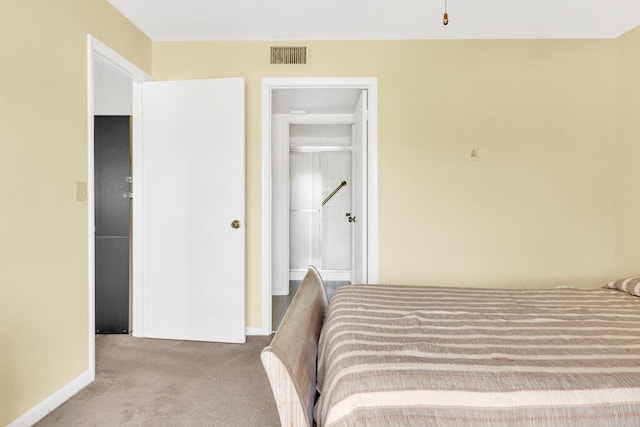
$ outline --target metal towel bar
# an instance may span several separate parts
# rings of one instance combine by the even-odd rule
[[[330,194],[323,200],[322,205],[323,206],[343,187],[347,185],[347,182],[343,180],[334,190],[331,194]]]

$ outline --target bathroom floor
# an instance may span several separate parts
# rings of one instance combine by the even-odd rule
[[[276,331],[286,312],[292,300],[300,285],[301,281],[297,280],[291,280],[289,285],[290,287],[290,291],[289,295],[277,296],[272,296],[272,330]],[[328,296],[330,299],[332,295],[339,287],[351,284],[349,281],[325,281]]]

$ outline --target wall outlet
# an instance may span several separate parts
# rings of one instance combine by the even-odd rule
[[[87,182],[81,181],[76,181],[75,184],[75,200],[78,201],[87,201],[88,199],[87,188]]]
[[[475,162],[479,161],[479,149],[476,147],[471,147],[469,151],[469,160],[473,162]]]

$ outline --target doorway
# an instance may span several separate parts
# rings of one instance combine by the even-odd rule
[[[353,123],[331,122],[329,116],[325,123],[288,123],[288,140],[275,141],[288,145],[288,174],[279,174],[273,178],[284,178],[288,181],[289,193],[284,195],[284,200],[274,201],[285,206],[288,198],[288,239],[284,235],[281,240],[286,244],[288,240],[288,260],[283,256],[276,268],[282,271],[277,275],[284,278],[272,289],[272,329],[277,329],[309,266],[314,265],[323,275],[329,296],[339,287],[353,283],[355,252],[353,242],[359,214],[353,209],[354,194],[362,191],[362,185],[356,185],[352,178],[353,164],[357,159],[353,154]],[[274,231],[281,235],[287,231],[274,227]]]
[[[132,158],[136,160],[136,151],[140,145],[135,142],[141,140],[141,130],[140,126],[141,108],[140,86],[143,82],[152,80],[150,76],[115,51],[92,36],[87,35],[87,131],[87,185],[89,189],[94,190],[96,183],[95,158],[95,135],[94,116],[130,116],[130,141],[133,149]],[[96,228],[95,191],[89,191],[87,211],[88,219],[88,337],[88,362],[91,380],[95,379],[96,293],[96,255],[99,250],[96,246]],[[132,297],[130,295],[127,306],[129,330],[134,329],[130,308]],[[131,186],[135,192],[140,183],[135,182],[136,167],[132,171],[135,177]],[[133,241],[131,245],[132,252],[136,252],[137,243]],[[127,285],[127,292],[131,292],[131,288]],[[130,257],[123,262],[128,264]]]
[[[130,98],[128,105],[132,112],[132,204],[131,258],[132,262],[131,329],[133,336],[229,342],[244,342],[246,333],[245,264],[245,82],[244,78],[208,79],[149,83],[150,78],[115,52],[89,36],[88,46],[89,116],[89,159],[88,188],[94,189],[94,114],[101,85],[97,73],[100,62],[104,61],[111,72],[124,75]],[[91,329],[89,340],[89,364],[95,372],[95,258],[94,225],[95,221],[94,192],[89,191],[89,322]],[[142,132],[148,141],[143,150]],[[207,277],[215,274],[219,278],[212,280]]]
[[[314,265],[320,270],[329,290],[350,283],[376,283],[377,277],[377,84],[376,78],[318,79],[263,79],[263,326],[270,331],[284,314],[308,265]]]

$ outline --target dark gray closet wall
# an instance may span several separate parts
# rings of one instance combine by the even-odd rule
[[[96,333],[129,333],[129,249],[130,227],[130,199],[122,194],[131,190],[126,178],[131,175],[130,156],[130,116],[94,116],[94,142],[95,212],[95,316]]]

